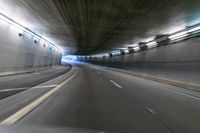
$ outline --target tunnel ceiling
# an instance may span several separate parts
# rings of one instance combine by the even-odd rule
[[[76,54],[87,54],[104,51],[136,43],[139,41],[146,41],[156,35],[170,33],[182,29],[187,26],[193,25],[200,22],[200,0],[0,0],[0,9],[15,20],[21,23],[26,27],[43,36],[52,42],[59,45]]]

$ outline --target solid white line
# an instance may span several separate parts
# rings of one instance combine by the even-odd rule
[[[4,89],[0,90],[0,92],[5,92],[12,91],[25,90],[29,88],[27,87],[25,88],[16,88],[8,89]]]
[[[192,98],[198,100],[200,100],[200,97],[197,97],[190,94],[185,93],[178,91],[166,88],[164,88],[168,90],[176,93],[179,94]]]
[[[45,85],[47,86],[42,86],[28,87],[18,88],[4,89],[0,90],[0,92],[5,92],[12,91],[25,90],[31,88],[50,88],[58,86],[59,85]]]
[[[123,87],[121,86],[112,80],[109,81],[116,86],[116,87],[121,88]]]
[[[59,86],[57,85],[46,85],[44,86],[36,86],[32,88],[49,88]]]
[[[21,109],[20,110],[9,117],[1,122],[1,124],[10,125],[15,123],[19,120],[25,116],[37,107],[51,96],[59,90],[66,84],[73,79],[73,77],[77,74],[78,70],[78,67],[75,72],[68,78],[56,87],[49,91],[45,94],[40,97],[23,108]]]

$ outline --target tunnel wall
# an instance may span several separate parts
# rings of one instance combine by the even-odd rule
[[[92,59],[90,62],[95,64],[108,66],[113,67],[120,68],[141,74],[146,75],[152,76],[158,78],[166,79],[183,83],[191,84],[200,85],[200,38],[194,38],[192,39],[183,41],[152,49],[145,51],[135,53],[121,56],[116,56],[111,58],[109,57],[101,59],[101,58]]]
[[[40,42],[40,40],[37,41],[37,43],[34,42],[35,38],[31,35],[8,23],[1,20],[0,21],[0,31],[1,29],[0,36],[0,73],[2,72],[13,71],[33,69],[37,69],[41,67],[45,67],[49,66],[58,65],[60,62],[61,55],[56,51],[47,46],[44,46],[44,42]],[[20,38],[19,33],[23,33],[23,37],[21,36]]]

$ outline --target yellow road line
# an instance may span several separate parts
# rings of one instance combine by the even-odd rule
[[[1,122],[1,124],[9,125],[13,124],[22,118],[33,110],[37,107],[43,102],[46,100],[56,92],[60,89],[67,83],[71,80],[72,80],[75,75],[76,75],[78,71],[78,67],[75,72],[67,79],[56,87],[51,90],[31,103],[20,110],[9,117]]]

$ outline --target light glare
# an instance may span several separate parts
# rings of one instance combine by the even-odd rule
[[[200,26],[198,26],[194,28],[188,30],[188,32],[192,32],[200,30]]]
[[[20,30],[24,31],[29,34],[40,40],[45,41],[43,42],[47,42],[54,46],[59,52],[63,53],[64,51],[61,47],[53,44],[49,42],[45,39],[37,34],[26,28],[13,20],[6,16],[0,12],[0,19],[4,21],[4,22],[8,22],[6,23],[13,25],[11,26],[15,26],[15,27],[20,29]]]
[[[153,42],[150,42],[146,44],[148,48],[152,48],[157,46],[157,42],[155,41],[151,41]]]
[[[188,31],[184,31],[177,33],[169,36],[169,39],[173,40],[178,39],[182,37],[184,37],[188,35]]]
[[[140,49],[139,45],[138,47],[133,48],[135,52],[138,52]]]

